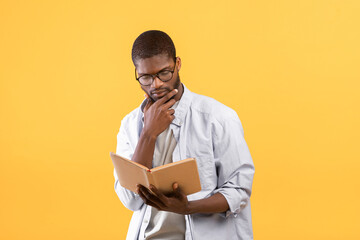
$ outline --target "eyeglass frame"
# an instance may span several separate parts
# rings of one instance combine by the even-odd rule
[[[173,73],[175,72],[175,68],[176,68],[177,63],[175,60],[175,65],[173,70],[172,71],[170,70],[162,70],[160,71],[155,74],[145,74],[139,77],[136,77],[136,67],[135,70],[135,78],[139,83],[140,85],[145,86],[149,86],[154,82],[155,78],[156,77],[163,82],[167,82],[171,80],[173,77]],[[171,72],[172,75],[171,78],[165,81],[164,81],[160,78],[158,74],[164,71],[168,71]],[[138,80],[142,77],[146,75],[151,76],[152,78],[152,79],[151,83],[146,85],[143,84]]]

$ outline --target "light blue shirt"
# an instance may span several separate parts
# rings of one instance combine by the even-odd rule
[[[242,125],[235,111],[211,98],[193,93],[184,86],[184,91],[175,112],[175,118],[170,125],[177,143],[172,156],[174,162],[191,157],[196,158],[199,172],[202,190],[187,197],[189,201],[206,198],[220,192],[226,199],[230,209],[223,213],[185,215],[186,223],[185,240],[195,240],[204,239],[208,240],[229,239],[239,240],[246,239],[253,239],[251,215],[250,198],[254,173],[254,165],[249,150],[245,141]],[[147,205],[143,201],[140,196],[122,187],[118,182],[118,178],[114,169],[115,185],[115,190],[123,205],[134,212],[128,229],[127,240],[134,240],[143,239],[139,233],[142,226],[148,224],[150,217]],[[143,108],[145,101],[140,106],[123,118],[117,138],[117,146],[116,153],[126,158],[131,159],[133,155],[143,127]]]

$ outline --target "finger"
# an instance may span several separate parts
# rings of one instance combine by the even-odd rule
[[[163,203],[167,200],[166,196],[153,185],[150,185],[150,189]]]
[[[156,102],[161,105],[167,102],[167,101],[178,93],[178,90],[176,89],[174,89],[168,93],[163,97]]]
[[[149,199],[152,194],[149,190],[149,189],[144,186],[140,184],[136,185],[138,186],[138,192],[145,196],[145,197]]]
[[[170,109],[169,111],[168,109],[168,112],[171,116],[172,115],[176,112],[175,111],[174,109]]]
[[[163,105],[163,109],[168,109],[172,107],[176,102],[176,100],[175,99],[171,99]]]
[[[177,198],[182,199],[186,196],[185,195],[180,188],[178,184],[178,183],[175,182],[173,185],[173,189],[174,193]]]
[[[139,195],[143,195],[141,190],[146,187],[142,186],[144,185],[138,184],[137,183],[137,187],[136,190],[138,194]]]
[[[150,203],[152,203],[161,208],[161,207],[165,207],[165,205],[162,201],[158,196],[153,194],[150,190],[144,187],[140,188],[140,191]]]
[[[148,198],[150,198],[152,194],[149,189],[142,185],[139,185],[139,188],[140,192]]]
[[[141,186],[138,191],[139,195],[144,201],[147,204],[154,204],[156,205],[154,197],[149,191],[148,189],[142,186]]]
[[[140,189],[138,193],[139,195],[142,199],[144,203],[148,205],[156,208],[160,210],[161,209],[160,206],[159,206],[155,203],[151,201],[151,200],[147,198],[145,194],[144,194]]]
[[[147,102],[144,108],[144,112],[145,112],[150,108],[153,103],[154,103],[150,97],[147,97],[146,102],[147,100]]]
[[[179,184],[175,182],[174,184],[173,182],[173,190],[176,195],[179,195],[180,191],[180,189],[178,185]]]

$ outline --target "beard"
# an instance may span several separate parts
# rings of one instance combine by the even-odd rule
[[[168,86],[164,86],[162,87],[157,89],[153,89],[148,92],[143,88],[143,89],[148,95],[152,100],[154,102],[162,98],[154,98],[153,96],[153,92],[156,91],[167,91],[167,93],[171,92],[174,89],[178,89],[179,91],[180,83],[181,85],[179,74],[177,74],[177,77],[175,82],[172,86],[166,87]],[[174,98],[175,96],[174,94],[174,96],[169,99],[169,100]]]

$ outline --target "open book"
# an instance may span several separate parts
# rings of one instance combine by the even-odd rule
[[[137,183],[149,188],[150,184],[154,185],[159,190],[165,194],[171,193],[173,191],[172,184],[177,182],[181,190],[187,195],[197,192],[201,190],[201,186],[196,161],[194,158],[190,158],[167,164],[151,169],[135,162],[122,157],[110,151],[110,155],[118,177],[120,185],[136,193]]]

